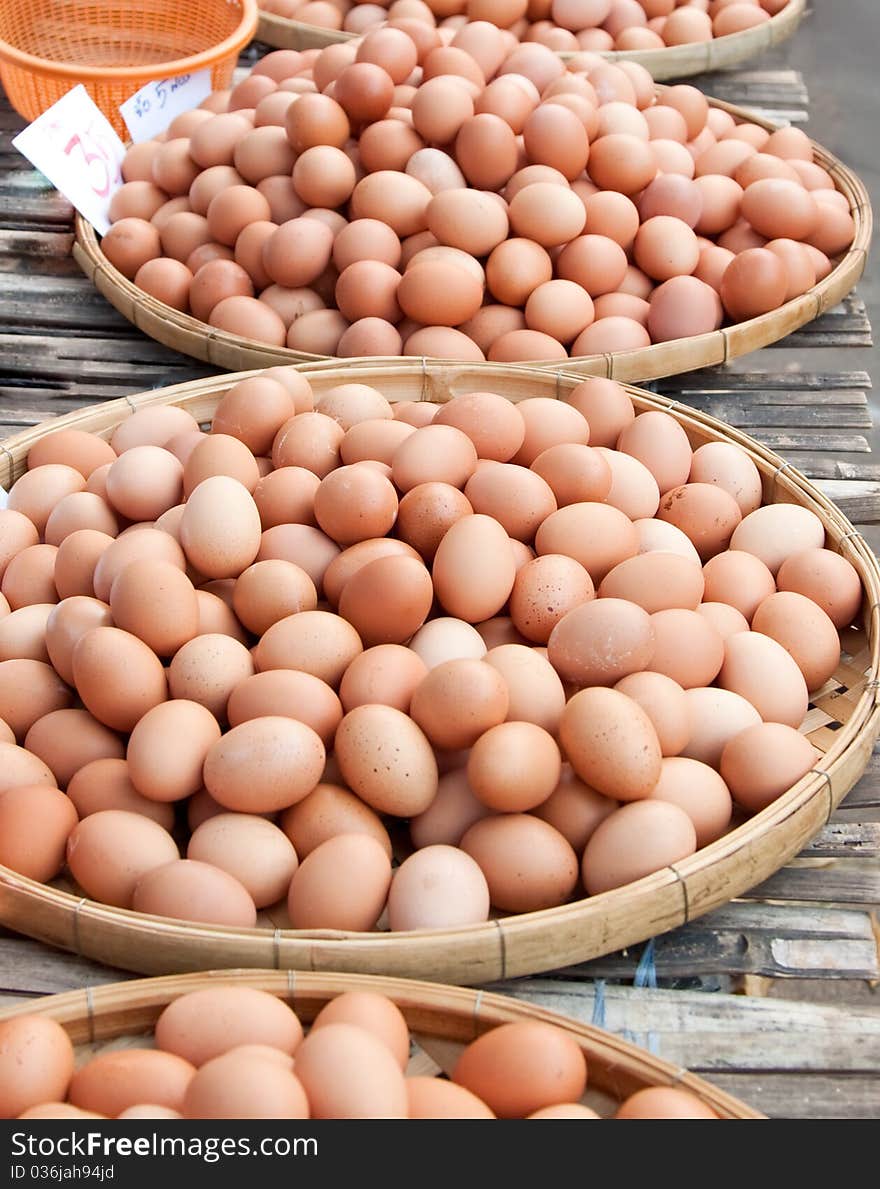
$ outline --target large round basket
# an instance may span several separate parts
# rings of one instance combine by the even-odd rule
[[[862,275],[872,236],[872,212],[868,193],[862,181],[833,155],[813,141],[814,160],[831,174],[839,190],[847,197],[855,224],[854,242],[826,278],[802,295],[769,313],[703,335],[670,341],[631,351],[593,355],[550,364],[537,362],[534,367],[576,367],[581,373],[635,383],[724,363],[776,342],[835,306],[853,289]],[[316,361],[325,357],[267,345],[214,328],[159,301],[140,290],[107,260],[93,227],[78,215],[72,255],[102,295],[128,320],[151,337],[176,350],[224,369],[235,370]],[[777,125],[722,101],[711,100],[711,105],[730,113],[737,121],[750,121],[772,131]],[[377,362],[388,365],[389,358]]]
[[[642,64],[658,81],[682,78],[709,71],[731,68],[755,57],[786,40],[794,34],[805,14],[807,0],[790,0],[785,8],[769,20],[748,30],[713,39],[709,42],[638,51],[603,51],[600,56],[612,61],[627,60]],[[355,39],[358,35],[319,27],[269,13],[261,10],[257,33],[258,40],[277,48],[304,50]],[[572,59],[573,53],[560,53],[562,59]]]
[[[581,1023],[542,1008],[497,994],[432,983],[357,975],[239,970],[135,980],[51,996],[0,1011],[0,1020],[37,1013],[52,1018],[66,1028],[82,1062],[106,1049],[149,1046],[153,1028],[164,1007],[184,994],[221,984],[258,989],[286,1001],[304,1024],[309,1024],[328,1001],[350,990],[370,991],[390,998],[403,1013],[415,1042],[408,1073],[427,1076],[449,1072],[463,1046],[501,1024],[522,1020],[539,1020],[563,1029],[576,1040],[587,1060],[589,1080],[583,1101],[604,1117],[613,1114],[619,1101],[648,1086],[676,1086],[694,1093],[723,1119],[761,1119],[765,1116],[695,1075],[594,1026]]]
[[[0,924],[113,966],[149,974],[237,967],[328,970],[427,978],[469,985],[550,970],[606,954],[673,928],[723,904],[766,879],[790,859],[826,824],[835,807],[864,771],[879,731],[878,682],[880,675],[880,567],[859,532],[804,476],[752,439],[714,419],[658,396],[630,389],[637,410],[667,410],[684,428],[694,447],[709,441],[734,441],[748,453],[762,474],[765,503],[790,502],[811,509],[825,525],[827,545],[850,560],[860,575],[864,593],[862,627],[847,632],[844,657],[833,679],[813,697],[804,729],[823,757],[811,772],[772,805],[689,858],[622,888],[547,910],[501,918],[465,928],[402,933],[319,931],[293,931],[262,913],[255,928],[227,928],[145,916],[90,901],[69,884],[43,885],[0,866]],[[412,360],[373,370],[369,380],[391,400],[446,401],[465,392],[493,390],[514,401],[536,396],[559,397],[579,383],[578,375],[496,365],[455,367]],[[182,405],[202,423],[209,422],[222,394],[243,376],[239,374],[208,378],[76,412],[8,438],[2,449],[9,466],[6,485],[25,470],[27,453],[34,442],[57,429],[72,426],[106,436],[134,410],[164,404]],[[351,369],[325,365],[304,370],[316,394],[351,378]]]

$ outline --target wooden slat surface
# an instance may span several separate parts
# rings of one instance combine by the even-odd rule
[[[880,1103],[880,1015],[877,1008],[848,1008],[730,994],[739,985],[761,986],[766,979],[818,979],[841,988],[880,978],[877,928],[872,914],[880,895],[880,750],[876,751],[862,780],[803,854],[744,897],[647,945],[535,979],[505,983],[502,989],[608,1028],[702,1074],[774,1117],[876,1117]],[[72,234],[70,206],[12,149],[9,140],[23,125],[0,96],[0,435],[78,407],[209,374],[215,369],[179,355],[141,335],[97,294],[69,256]],[[780,345],[800,352],[795,370],[782,351],[764,350],[738,367],[719,367],[655,382],[651,388],[741,427],[781,453],[818,483],[861,528],[880,523],[880,464],[870,455],[870,379],[855,349],[871,345],[871,329],[863,301],[855,294]],[[131,976],[0,930],[0,1003],[28,1002],[42,995]],[[800,123],[807,119],[808,97],[801,75],[789,70],[746,70],[702,77],[698,82],[709,93],[777,119]],[[810,356],[815,348],[835,348],[834,365],[810,368]],[[647,979],[660,983],[654,990],[630,985]],[[242,61],[253,60],[260,50],[252,46]]]

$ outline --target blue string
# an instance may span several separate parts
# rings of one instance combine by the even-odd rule
[[[647,942],[638,963],[634,978],[634,986],[640,988],[657,989],[657,972],[655,962],[655,943],[653,938]],[[655,1032],[649,1031],[646,1038],[646,1046],[653,1055],[659,1055],[659,1038]]]
[[[606,1028],[605,979],[598,979],[594,981],[594,1003],[591,1023],[595,1026],[601,1028]]]
[[[651,989],[657,989],[657,973],[654,959],[655,953],[655,943],[653,938],[647,942],[638,963],[634,978],[634,986],[638,988],[647,987]]]

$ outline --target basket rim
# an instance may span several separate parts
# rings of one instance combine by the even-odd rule
[[[235,29],[222,41],[208,49],[187,57],[140,66],[94,66],[80,65],[43,58],[29,53],[0,38],[0,63],[46,78],[68,79],[86,82],[138,81],[190,73],[216,65],[218,61],[240,51],[254,36],[259,20],[258,0],[234,0],[241,8],[241,18]]]
[[[8,917],[3,898],[23,897],[70,916],[71,947],[82,953],[82,933],[87,924],[180,941],[263,946],[265,963],[280,968],[285,945],[294,948],[298,960],[313,968],[326,964],[326,953],[359,955],[404,949],[480,942],[496,953],[501,978],[526,971],[507,968],[507,946],[538,931],[576,927],[588,915],[595,919],[615,907],[637,904],[642,908],[661,892],[676,898],[675,921],[659,929],[662,933],[725,903],[765,879],[800,849],[800,844],[776,851],[771,866],[751,852],[777,827],[799,827],[812,808],[821,814],[819,825],[824,824],[853,782],[846,784],[853,756],[867,739],[875,740],[880,730],[880,563],[843,513],[800,472],[756,440],[713,417],[665,397],[625,385],[639,411],[658,410],[670,413],[685,429],[741,446],[772,486],[772,503],[790,497],[819,515],[834,546],[856,566],[867,602],[866,626],[871,660],[852,713],[816,766],[772,804],[689,857],[619,888],[532,913],[513,914],[464,928],[417,930],[399,934],[216,926],[151,916],[102,904],[32,880],[0,866],[0,919]],[[37,434],[67,427],[80,427],[96,416],[114,414],[105,431],[139,408],[212,401],[243,378],[259,374],[259,369],[201,379],[76,411],[5,440],[4,449],[13,460]],[[383,370],[418,382],[419,399],[430,399],[430,378],[442,376],[447,385],[471,376],[481,389],[496,375],[553,386],[558,399],[561,385],[587,379],[576,369],[560,369],[556,372],[504,364],[467,364],[456,367],[407,359]],[[732,877],[731,867],[741,858],[748,868],[700,902],[689,895],[689,882],[721,870]],[[351,369],[334,361],[334,366],[299,367],[304,376],[326,381],[351,374]],[[637,937],[613,933],[614,944],[601,953],[649,937],[639,925]],[[553,967],[537,964],[529,972]]]
[[[570,61],[581,53],[594,53],[612,63],[630,61],[642,65],[656,78],[678,78],[735,65],[780,43],[794,34],[806,12],[807,0],[788,0],[787,6],[761,24],[705,42],[638,50],[570,51],[556,51],[563,61]],[[337,44],[357,40],[365,35],[341,30],[327,29],[259,9],[260,39],[271,45],[267,37],[275,35],[324,39],[324,44]]]
[[[636,349],[556,360],[518,361],[514,364],[552,370],[577,368],[586,374],[637,383],[724,363],[779,341],[833,306],[855,287],[864,269],[872,239],[873,213],[869,192],[860,177],[832,153],[810,138],[814,161],[829,172],[841,193],[847,197],[855,226],[854,239],[827,276],[802,295],[767,313],[699,336],[689,336]],[[76,212],[73,254],[81,269],[103,295],[134,325],[160,342],[215,365],[239,370],[243,366],[324,362],[329,359],[352,367],[354,361],[337,356],[321,356],[258,342],[212,326],[158,301],[138,288],[111,264],[104,254],[94,227]],[[749,110],[707,96],[710,106],[725,111],[739,121],[754,123],[771,132],[781,126]],[[360,366],[387,365],[410,356],[376,357],[355,361]],[[667,89],[664,84],[655,84],[659,94]]]
[[[739,1118],[762,1119],[767,1117],[732,1094],[615,1033],[559,1012],[495,990],[474,990],[454,985],[388,976],[296,971],[279,972],[255,969],[220,970],[129,980],[53,994],[0,1010],[0,1022],[25,1015],[47,1015],[63,1026],[88,1023],[89,1042],[126,1035],[126,1027],[136,1026],[119,1017],[130,1011],[147,1017],[185,994],[223,984],[265,991],[287,1002],[291,1009],[309,1019],[296,1002],[324,1002],[347,991],[360,990],[387,995],[405,1012],[408,1006],[442,1014],[468,1027],[472,1039],[501,1024],[518,1020],[533,1020],[555,1025],[574,1037],[589,1061],[595,1062],[613,1079],[616,1073],[645,1078],[647,1083],[683,1087],[715,1107]],[[95,1027],[106,1017],[109,1023],[107,1034],[98,1038]],[[429,1028],[410,1027],[411,1032],[426,1034]]]

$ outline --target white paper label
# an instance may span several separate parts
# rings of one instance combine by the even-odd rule
[[[81,83],[71,90],[13,139],[12,145],[32,162],[93,226],[103,236],[110,226],[109,207],[113,195],[122,184],[121,165],[126,150],[124,144]]]
[[[177,115],[196,107],[211,93],[211,73],[210,68],[197,72],[151,82],[144,86],[122,105],[119,110],[130,133],[132,141],[136,143],[152,138],[163,132]]]

